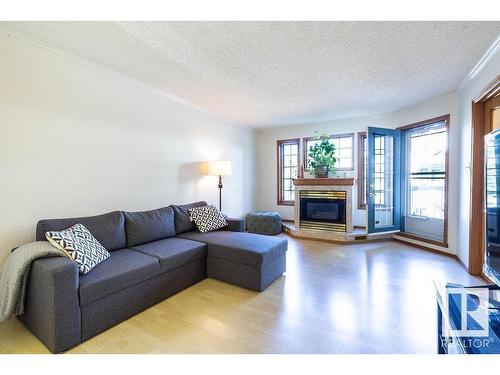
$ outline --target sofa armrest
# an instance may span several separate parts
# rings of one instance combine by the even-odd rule
[[[228,225],[225,229],[230,231],[239,232],[244,232],[245,230],[245,223],[244,219],[236,218],[226,218]]]
[[[68,258],[64,257],[52,257],[34,260],[31,267],[26,290],[24,312],[19,318],[31,331],[53,353],[58,353],[66,350],[81,342],[81,312],[79,302],[79,270],[77,264]]]

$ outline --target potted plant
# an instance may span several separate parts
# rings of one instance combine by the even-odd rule
[[[329,140],[328,135],[318,135],[316,132],[314,139],[316,141],[314,145],[310,147],[308,151],[309,163],[309,172],[313,174],[317,178],[327,178],[329,173],[330,172],[334,172],[334,168],[336,160],[335,156],[334,158],[335,147]]]

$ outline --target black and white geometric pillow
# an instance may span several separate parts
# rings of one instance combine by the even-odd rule
[[[215,206],[211,205],[206,206],[190,208],[189,210],[190,216],[190,220],[194,222],[198,228],[201,233],[204,233],[222,228],[228,225],[228,224],[224,216]]]
[[[76,224],[71,227],[61,231],[52,231],[46,232],[46,237],[49,242],[57,248],[63,250],[69,258],[76,262],[79,266],[80,274],[86,274],[95,266],[108,258],[110,254],[92,235],[88,229],[83,224]]]

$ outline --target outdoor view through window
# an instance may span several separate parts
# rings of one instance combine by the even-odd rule
[[[409,136],[409,142],[410,156],[409,160],[410,172],[408,195],[408,213],[411,215],[440,219],[444,219],[445,197],[445,159],[447,140],[446,127],[442,124],[440,125],[413,131]]]

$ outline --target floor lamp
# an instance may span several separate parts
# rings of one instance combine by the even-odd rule
[[[219,181],[218,185],[219,191],[219,211],[221,211],[221,198],[223,185],[222,180],[222,176],[229,176],[232,174],[231,167],[231,161],[209,161],[207,171],[209,175],[214,175],[219,177]]]

